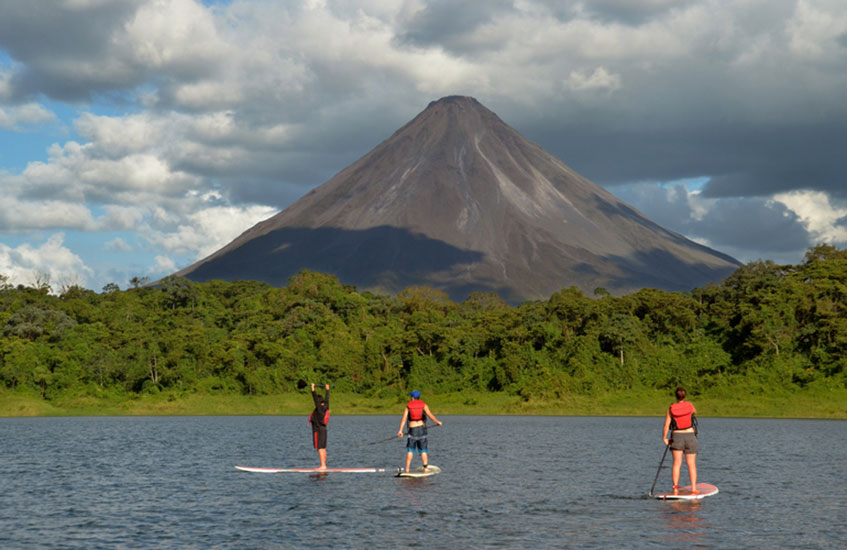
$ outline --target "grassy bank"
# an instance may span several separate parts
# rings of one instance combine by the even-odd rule
[[[109,397],[64,397],[47,402],[36,395],[23,395],[3,391],[0,395],[0,416],[9,417],[43,416],[152,415],[306,415],[311,409],[311,400],[307,393],[290,393],[272,396],[213,395],[198,394],[181,396],[173,394],[145,395],[131,398]],[[645,390],[606,394],[594,397],[573,395],[555,401],[535,400],[525,401],[519,397],[496,393],[459,392],[447,394],[428,394],[423,396],[436,415],[562,415],[585,416],[662,416],[671,399],[665,391]],[[696,395],[692,397],[701,417],[755,417],[847,419],[847,389],[837,388],[766,394],[762,395],[734,393]],[[377,398],[353,394],[335,393],[332,397],[333,414],[401,414],[405,401],[402,397]]]

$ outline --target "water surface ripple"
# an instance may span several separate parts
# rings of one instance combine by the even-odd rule
[[[431,462],[444,468],[443,474],[422,480],[397,479],[388,474],[256,474],[237,471],[234,466],[312,467],[317,463],[304,417],[162,417],[0,418],[0,546],[3,550],[65,548],[105,549],[134,548],[223,549],[362,548],[698,548],[803,549],[847,547],[843,471],[847,450],[847,423],[840,421],[720,419],[701,418],[699,481],[717,484],[721,493],[697,503],[669,503],[646,498],[662,455],[661,418],[444,416],[445,427],[430,429]],[[401,440],[369,445],[396,432],[399,416],[334,416],[329,429],[328,462],[333,467],[374,466],[394,468],[402,463],[404,452]],[[670,486],[669,459],[660,478],[659,489]]]

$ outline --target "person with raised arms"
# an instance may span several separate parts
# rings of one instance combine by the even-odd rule
[[[675,493],[679,490],[679,481],[682,463],[684,455],[688,470],[692,490],[691,494],[698,494],[697,487],[697,477],[696,456],[699,448],[695,425],[695,419],[696,409],[692,403],[686,401],[686,390],[680,386],[675,391],[676,403],[671,404],[666,414],[663,429],[663,442],[671,449],[673,458],[672,475],[673,489]],[[669,440],[668,434],[671,429],[671,435]]]
[[[325,385],[325,394],[322,398],[315,390],[315,384],[311,383],[311,391],[315,408],[309,416],[309,423],[311,424],[313,435],[313,444],[318,453],[320,460],[320,465],[319,470],[327,470],[327,453],[326,449],[327,441],[327,426],[330,414],[329,405],[330,387],[329,383]]]
[[[428,472],[428,449],[426,419],[428,417],[439,426],[444,425],[431,412],[425,402],[420,399],[421,395],[418,389],[408,393],[411,397],[402,416],[401,423],[397,434],[397,438],[402,438],[404,426],[408,420],[409,429],[406,450],[405,473],[409,472],[413,454],[420,453],[424,470]]]

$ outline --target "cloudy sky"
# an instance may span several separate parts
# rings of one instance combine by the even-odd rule
[[[0,272],[16,284],[31,285],[47,276],[55,291],[75,284],[98,291],[109,282],[126,288],[131,277],[159,278],[212,253],[257,222],[281,210],[367,152],[436,99],[448,95],[472,95],[531,140],[666,227],[746,262],[761,259],[798,264],[809,247],[821,242],[847,247],[847,6],[843,0],[221,0],[0,0]]]

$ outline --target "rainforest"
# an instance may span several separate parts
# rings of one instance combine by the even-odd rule
[[[302,270],[282,287],[247,281],[198,283],[174,276],[149,286],[137,277],[126,291],[111,283],[99,293],[76,286],[54,290],[47,283],[14,286],[0,273],[0,415],[92,414],[307,414],[311,400],[303,394],[302,381],[332,384],[334,414],[400,411],[410,389],[420,389],[436,413],[485,414],[662,414],[678,384],[685,386],[702,415],[705,403],[713,415],[847,418],[847,252],[825,244],[809,249],[800,265],[780,265],[764,260],[748,263],[722,282],[683,293],[646,289],[619,298],[598,287],[590,297],[574,287],[564,288],[547,299],[510,306],[493,293],[474,293],[458,304],[430,287],[409,287],[394,296],[374,295],[340,283],[333,275]]]

